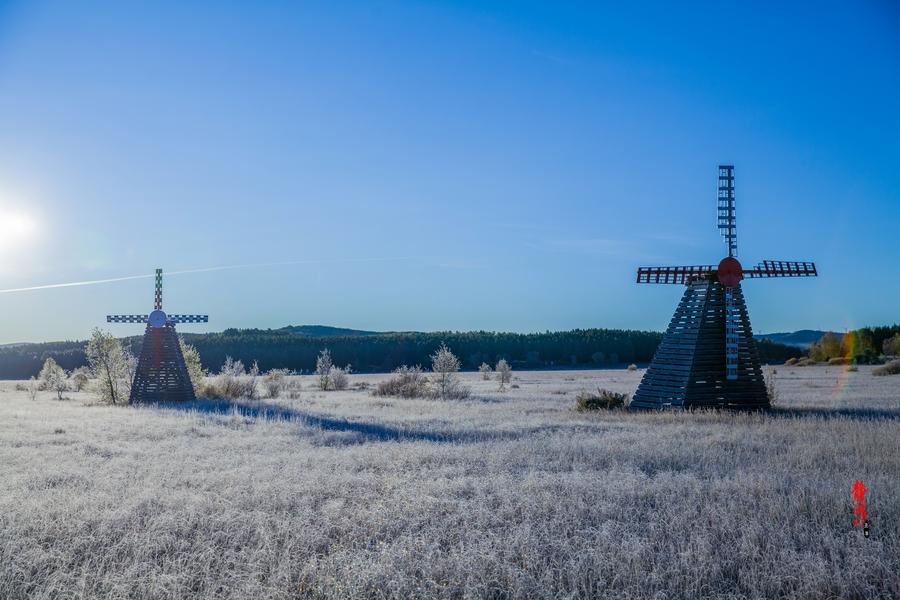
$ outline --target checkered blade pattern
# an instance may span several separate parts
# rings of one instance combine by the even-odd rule
[[[168,321],[174,323],[208,323],[208,315],[180,315],[176,314],[168,316]]]
[[[654,284],[682,284],[687,285],[696,280],[711,276],[716,267],[711,265],[701,265],[699,266],[677,266],[655,267],[640,267],[637,272],[637,283]]]
[[[797,277],[815,277],[818,275],[816,266],[814,262],[789,261],[779,261],[765,260],[754,268],[745,270],[743,272],[745,278]]]
[[[155,286],[154,309],[157,310],[162,310],[162,269],[155,269]]]
[[[148,319],[148,315],[107,315],[107,323],[147,323]]]
[[[734,167],[730,165],[720,165],[718,181],[718,228],[728,248],[728,257],[737,256],[736,231],[734,184]]]

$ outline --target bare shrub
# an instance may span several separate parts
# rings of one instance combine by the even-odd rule
[[[319,388],[323,391],[327,391],[331,386],[331,380],[333,364],[330,352],[327,348],[322,350],[317,358],[316,365],[316,373],[318,377],[318,382]]]
[[[894,360],[882,366],[876,368],[872,370],[872,375],[879,376],[883,376],[896,375],[900,374],[900,359]]]
[[[100,401],[111,404],[128,404],[130,392],[137,361],[128,349],[123,347],[120,341],[107,332],[95,328],[85,350],[91,373],[97,381],[97,391]]]
[[[576,396],[576,410],[580,412],[604,409],[612,409],[626,406],[629,398],[627,394],[619,393],[604,389],[599,388],[597,393],[582,391]]]
[[[479,371],[481,374],[483,380],[491,380],[492,369],[490,365],[484,362],[479,366]]]
[[[495,369],[500,385],[500,390],[504,390],[504,385],[511,381],[512,373],[512,369],[508,362],[504,359],[500,359],[497,363]]]
[[[637,365],[632,363],[633,364],[629,364],[627,368],[628,371],[637,371],[638,369]]]
[[[404,365],[395,370],[393,377],[385,381],[379,382],[371,394],[375,396],[385,396],[407,398],[421,398],[429,395],[429,381],[420,366],[408,367]]]
[[[460,399],[468,397],[470,390],[460,384],[457,375],[461,365],[460,361],[443,342],[432,356],[432,370],[434,374],[434,396],[443,399]]]
[[[332,366],[330,373],[330,378],[332,389],[337,390],[346,390],[349,385],[349,375],[351,372],[351,366],[349,365],[343,368]]]
[[[33,375],[28,381],[25,388],[31,401],[35,401],[39,388],[39,383]]]
[[[287,378],[290,374],[290,370],[286,369],[271,369],[262,378],[263,387],[268,398],[276,398],[280,397],[287,387]]]

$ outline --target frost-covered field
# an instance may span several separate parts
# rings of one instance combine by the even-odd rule
[[[606,371],[516,373],[515,388],[503,393],[473,373],[463,376],[477,397],[466,402],[372,398],[366,390],[318,393],[306,377],[301,399],[280,401],[267,417],[165,409],[93,406],[83,393],[61,402],[45,391],[33,403],[9,381],[0,384],[0,597],[314,597],[693,597],[899,597],[900,581],[900,377],[871,377],[868,368],[778,368],[778,387],[784,411],[778,415],[577,413],[572,410],[576,391],[598,386],[633,393],[642,372]],[[852,527],[851,483],[861,478],[869,488],[870,540]],[[352,385],[380,381],[384,375],[351,376]]]

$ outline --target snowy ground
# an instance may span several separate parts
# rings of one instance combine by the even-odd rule
[[[236,412],[95,406],[87,393],[62,401],[45,391],[33,402],[11,382],[0,382],[0,597],[599,597],[861,597],[900,597],[900,377],[873,377],[866,366],[850,374],[842,367],[776,368],[780,410],[768,415],[719,413],[685,414],[578,413],[573,410],[577,391],[599,387],[633,393],[641,371],[521,372],[506,393],[472,373],[463,376],[474,398],[449,402],[372,397],[367,390],[319,393],[307,377],[300,399],[271,401]],[[869,489],[870,539],[852,527],[851,483],[861,478]],[[372,385],[386,375],[353,375],[351,386]]]

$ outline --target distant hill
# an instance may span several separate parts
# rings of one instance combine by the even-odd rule
[[[758,334],[754,335],[754,339],[766,339],[773,342],[785,345],[801,348],[807,348],[813,343],[818,341],[824,335],[829,332],[818,330],[799,330],[801,331],[763,334]],[[844,336],[841,333],[830,332],[840,339]]]
[[[317,338],[320,337],[354,337],[379,335],[383,332],[378,332],[328,326],[320,325],[302,325],[298,326],[290,325],[277,330],[280,331],[285,331],[291,334]]]

